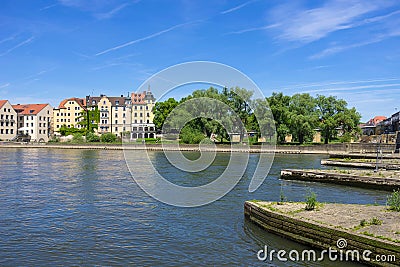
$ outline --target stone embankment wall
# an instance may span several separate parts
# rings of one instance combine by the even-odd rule
[[[400,246],[393,242],[380,239],[373,237],[363,235],[327,225],[295,217],[291,215],[282,213],[264,208],[254,202],[246,201],[244,205],[244,213],[246,217],[266,230],[284,237],[309,246],[321,249],[335,248],[338,240],[344,238],[347,242],[346,250],[357,250],[362,254],[364,250],[369,250],[373,253],[369,256],[372,260],[377,255],[394,255],[396,258],[396,262],[389,263],[362,261],[368,265],[377,266],[400,266]]]

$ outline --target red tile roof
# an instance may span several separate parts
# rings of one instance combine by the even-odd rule
[[[369,120],[369,121],[365,124],[370,126],[374,126],[378,123],[382,121],[387,119],[387,117],[383,116],[375,116],[375,117]]]
[[[49,105],[47,104],[19,104],[17,105],[12,105],[12,106],[17,112],[18,113],[24,115],[37,115],[41,110],[47,106]]]
[[[65,104],[69,101],[73,101],[77,102],[80,106],[81,108],[86,109],[86,100],[81,98],[71,98],[67,99],[64,99],[64,100],[60,102],[59,107],[60,108],[65,108]]]
[[[145,104],[144,99],[146,95],[146,91],[141,92],[143,93],[132,93],[131,98],[132,104]]]
[[[3,106],[8,100],[0,100],[0,108],[4,107]]]

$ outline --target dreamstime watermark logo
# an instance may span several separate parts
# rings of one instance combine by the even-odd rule
[[[245,172],[249,161],[250,148],[248,142],[243,142],[243,138],[247,135],[246,128],[243,122],[243,114],[238,114],[237,109],[222,99],[208,96],[195,97],[183,102],[173,109],[165,120],[162,129],[162,147],[169,164],[180,171],[191,173],[207,170],[215,160],[218,149],[214,143],[208,137],[199,143],[200,157],[194,160],[190,160],[182,154],[179,141],[179,134],[185,125],[196,119],[205,119],[216,129],[221,128],[233,139],[238,136],[240,142],[230,145],[230,160],[222,174],[211,182],[202,186],[188,187],[175,184],[164,178],[160,169],[167,167],[154,164],[148,153],[138,162],[137,151],[130,149],[132,142],[129,138],[123,139],[124,153],[127,165],[135,181],[147,194],[160,201],[170,205],[185,207],[194,207],[204,205],[216,201],[225,195],[236,186]],[[236,101],[243,104],[243,108],[251,114],[258,131],[257,135],[265,138],[269,142],[261,144],[261,149],[269,153],[259,153],[257,166],[253,174],[248,188],[249,192],[255,191],[263,182],[267,176],[273,162],[276,134],[273,117],[265,97],[253,81],[239,71],[229,66],[213,62],[189,62],[170,67],[159,72],[144,82],[138,91],[142,92],[147,90],[147,86],[151,85],[153,94],[159,99],[176,89],[185,86],[196,84],[205,84],[219,88],[225,88]]]
[[[372,256],[373,252],[369,250],[365,250],[361,251],[354,249],[353,250],[347,249],[347,240],[343,238],[339,238],[336,243],[336,248],[328,247],[330,248],[318,252],[314,249],[298,251],[299,250],[292,250],[288,251],[283,249],[279,250],[274,249],[270,250],[266,244],[263,249],[262,249],[257,252],[257,256],[258,260],[271,262],[275,260],[283,262],[291,261],[296,262],[302,261],[315,262],[320,262],[325,260],[334,261],[373,262],[395,262],[396,260],[395,255],[376,255]]]

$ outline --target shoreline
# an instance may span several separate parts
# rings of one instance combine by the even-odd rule
[[[376,148],[375,144],[349,143],[342,143],[338,144],[303,145],[276,145],[275,147],[266,145],[263,149],[260,145],[253,145],[248,148],[237,145],[229,146],[231,145],[217,145],[214,147],[202,149],[204,151],[229,152],[267,153],[290,154],[323,154],[330,155],[334,154],[349,155],[353,155],[356,153],[359,155],[374,153]],[[200,151],[199,146],[195,145],[179,144],[179,148],[168,144],[163,145],[159,144],[106,144],[102,143],[100,144],[93,143],[89,144],[82,144],[60,143],[56,144],[50,143],[36,144],[38,143],[16,143],[0,142],[0,148],[40,148],[63,149],[82,149],[105,150],[137,150],[160,151],[166,150],[173,151]],[[382,148],[383,153],[394,156],[395,145],[387,145]]]

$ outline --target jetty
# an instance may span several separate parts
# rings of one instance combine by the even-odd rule
[[[285,202],[281,203],[258,201],[255,200],[251,201],[246,201],[244,205],[244,214],[247,219],[268,231],[281,236],[317,249],[326,250],[330,248],[334,249],[338,251],[343,251],[343,255],[350,255],[349,250],[353,255],[357,250],[361,256],[367,250],[371,252],[367,258],[361,257],[358,260],[365,264],[373,266],[400,266],[400,212],[389,212],[384,206],[345,204],[332,204],[328,203],[320,204],[315,210],[309,211],[305,210],[305,203],[295,202]]]
[[[289,180],[293,180],[328,183],[343,185],[355,186],[356,187],[390,191],[396,190],[400,188],[400,171],[381,171],[377,172],[371,171],[349,170],[316,170],[312,169],[310,170],[298,169],[282,169],[280,175],[281,179]]]

